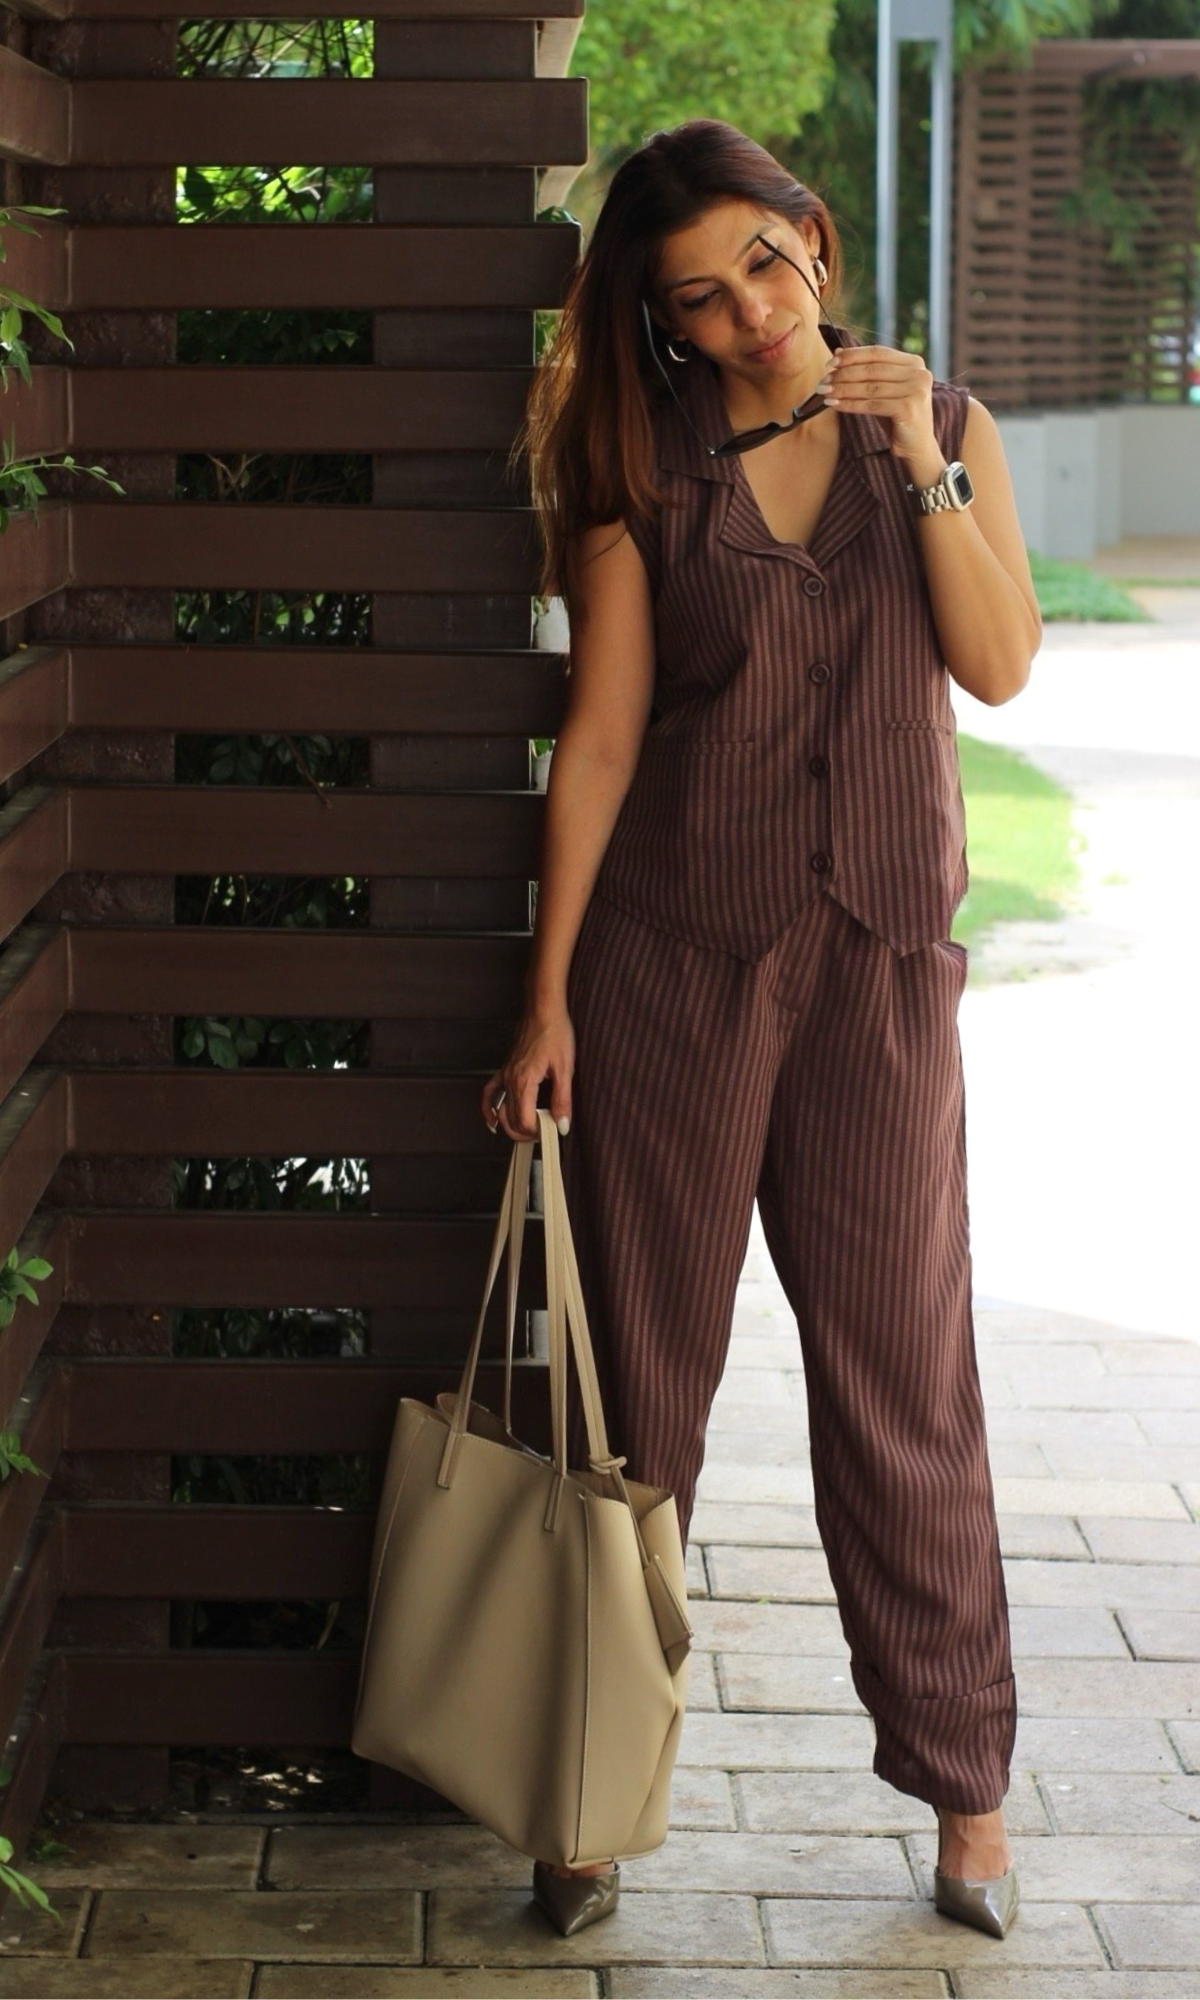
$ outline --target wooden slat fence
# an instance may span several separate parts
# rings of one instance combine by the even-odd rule
[[[1190,342],[1198,292],[1198,182],[1196,166],[1171,135],[1148,133],[1139,153],[1137,199],[1148,207],[1132,268],[1106,256],[1106,231],[1073,222],[1063,200],[1078,191],[1085,167],[1086,80],[1101,75],[1130,80],[1200,78],[1200,41],[1042,41],[1030,66],[966,71],[957,85],[952,371],[995,411],[1090,405],[1102,401],[1188,398]]]
[[[346,1745],[357,1654],[192,1648],[172,1641],[177,1600],[362,1599],[372,1517],[368,1507],[183,1503],[171,1496],[174,1456],[383,1454],[399,1394],[432,1395],[455,1380],[476,1310],[507,1155],[478,1118],[479,1084],[503,1053],[520,1005],[543,804],[531,780],[529,737],[553,734],[563,709],[564,661],[533,646],[534,517],[504,468],[534,364],[534,311],[557,305],[581,246],[571,221],[539,220],[587,156],[586,82],[565,75],[584,0],[378,0],[371,78],[181,78],[174,53],[182,0],[25,0],[0,47],[0,131],[9,199],[61,204],[66,215],[8,240],[7,281],[63,314],[75,352],[46,341],[31,386],[14,385],[3,414],[22,448],[102,460],[128,492],[58,481],[37,522],[14,517],[0,553],[0,1245],[46,1256],[53,1273],[0,1334],[2,1412],[48,1480],[15,1473],[0,1488],[0,1550],[14,1581],[0,1616],[0,1708],[13,1769],[0,1824],[19,1849],[50,1780],[85,1804],[163,1799],[171,1744]],[[177,223],[176,169],[267,162],[366,165],[374,171],[370,221]],[[205,364],[177,359],[177,314],[282,311],[371,316],[368,352],[326,366]],[[366,1161],[369,1195],[343,1212],[178,1206],[179,1166],[242,1159]],[[190,455],[369,458],[370,504],[195,500],[177,472]],[[180,637],[187,593],[339,593],[370,608],[349,644]],[[180,1054],[180,1022],[366,1022],[365,1065],[217,1068]],[[197,1357],[178,1344],[179,1316],[227,1309],[360,1314],[368,1329],[363,1353]],[[365,746],[357,779],[339,784],[184,781],[179,764],[193,739],[345,738]],[[367,885],[363,922],[330,926],[181,918],[179,883],[357,880]],[[529,1345],[526,1309],[542,1305],[536,1226],[522,1277],[518,1409],[533,1441],[543,1438],[542,1370]],[[294,19],[290,0],[209,0],[210,19]],[[305,18],[339,20],[344,9],[315,3]],[[375,1801],[402,1795],[373,1769]]]

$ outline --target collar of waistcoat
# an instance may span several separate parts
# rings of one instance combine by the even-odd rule
[[[734,483],[735,473],[733,456],[711,457],[672,400],[660,407],[657,460],[665,468],[724,483]],[[704,439],[714,444],[729,434],[731,428],[720,390],[718,368],[696,349],[683,366],[668,362],[679,397]],[[890,439],[882,420],[868,413],[853,414],[839,411],[847,451],[857,457],[890,450]],[[829,330],[823,323],[819,329],[828,349],[834,350]]]

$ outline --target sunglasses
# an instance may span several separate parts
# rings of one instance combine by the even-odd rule
[[[709,457],[715,458],[744,453],[765,443],[822,412],[826,406],[822,395],[816,392],[794,408],[788,421],[771,420],[761,425],[733,433],[716,445],[709,444],[692,420],[678,395],[655,344],[653,323],[647,301],[642,297],[641,308],[651,354],[680,410]],[[802,267],[776,244],[770,243],[760,232],[755,239],[791,265],[801,276],[817,300],[819,311],[825,311],[822,301]],[[848,345],[843,332],[825,313],[833,338],[834,349]]]

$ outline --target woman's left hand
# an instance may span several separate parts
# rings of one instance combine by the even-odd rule
[[[853,415],[868,414],[891,420],[891,453],[912,463],[938,457],[931,393],[934,376],[920,355],[882,345],[839,348],[831,354],[827,378],[829,385],[826,399],[832,406]]]

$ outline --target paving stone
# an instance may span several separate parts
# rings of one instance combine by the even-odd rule
[[[1089,1972],[1057,1968],[1054,1975],[1053,2000],[1196,2000],[1197,1989],[1195,1973],[1124,1973],[1110,1970]],[[1050,2000],[1044,1972],[1017,1968],[990,1969],[981,1965],[964,1968],[955,1974],[956,1989],[962,2000]]]
[[[718,1686],[715,1654],[694,1647],[689,1657],[688,1673],[687,1706],[694,1711],[707,1711],[719,1709],[722,1705]],[[696,1600],[691,1600],[689,1607],[689,1616]]]
[[[1021,1478],[1047,1478],[1051,1476],[1051,1468],[1039,1442],[1032,1440],[998,1439],[989,1432],[988,1450],[990,1467],[994,1480],[1004,1477]]]
[[[984,1344],[1014,1342],[1026,1345],[1042,1338],[1060,1343],[1084,1342],[1097,1346],[1113,1337],[1112,1324],[1040,1308],[991,1306],[975,1302],[974,1309],[977,1336]]]
[[[928,1901],[826,1901],[798,1897],[788,1901],[769,1899],[761,1903],[769,1962],[840,1966],[922,1966],[955,1972],[960,1965],[993,1961],[1001,1951],[1004,1962],[1050,1968],[1062,1965],[1105,1966],[1105,1957],[1083,1910],[1074,1905],[1023,1903],[1018,1920],[1004,1941],[995,1940],[967,1926],[949,1923]],[[1055,1989],[1046,1985],[1047,2000]]]
[[[715,1599],[689,1606],[689,1615],[698,1648],[726,1653],[737,1651],[841,1657],[846,1651],[840,1617],[834,1605],[763,1603]]]
[[[1167,1661],[1200,1661],[1200,1610],[1155,1611],[1138,1608],[1122,1610],[1121,1622],[1133,1652],[1140,1659]]]
[[[985,1348],[980,1350],[980,1367],[1001,1367],[1010,1380],[1023,1373],[1041,1377],[1063,1374],[1081,1385],[1089,1379],[1098,1380],[1108,1372],[1098,1345],[1093,1341],[1025,1340],[1013,1339],[1005,1342],[1001,1350],[989,1353]]]
[[[138,1959],[22,1958],[0,1957],[0,1996],[13,1996],[13,2000],[247,2000],[255,1971],[253,1960],[158,1957]]]
[[[703,1550],[700,1544],[690,1540],[686,1553],[686,1581],[689,1596],[703,1597],[708,1595],[708,1581],[705,1567]]]
[[[1078,1517],[1085,1514],[1187,1521],[1187,1513],[1182,1500],[1172,1485],[1161,1481],[999,1478],[994,1483],[996,1508],[1013,1512],[1065,1514]]]
[[[741,1772],[732,1781],[739,1822],[749,1830],[792,1832],[822,1831],[895,1836],[930,1830],[934,1823],[933,1809],[925,1802],[900,1792],[871,1773],[783,1772]],[[1050,1834],[1051,1825],[1031,1774],[1014,1770],[1004,1804],[1006,1824],[1011,1834]]]
[[[680,1764],[710,1766],[732,1771],[742,1769],[815,1770],[870,1769],[875,1740],[874,1726],[867,1717],[832,1715],[690,1714],[685,1715],[678,1758]],[[1164,1754],[1170,1754],[1164,1738]]]
[[[724,1374],[712,1403],[712,1415],[720,1422],[719,1413],[746,1404],[776,1404],[790,1399],[786,1373],[781,1368],[729,1367]]]
[[[867,1713],[852,1683],[848,1656],[804,1657],[775,1654],[729,1654],[717,1655],[722,1707],[727,1711],[826,1713]]]
[[[473,1824],[424,1824],[287,1826],[272,1829],[263,1878],[276,1891],[358,1888],[414,1892],[440,1887],[524,1886],[529,1880],[531,1862],[487,1829]]]
[[[1022,1662],[1019,1675],[1021,1713],[1030,1717],[1060,1716],[1085,1717],[1152,1717],[1183,1720],[1200,1715],[1200,1675],[1189,1665],[1133,1660],[1031,1659]]]
[[[1187,1565],[1101,1562],[1005,1561],[1005,1578],[1010,1606],[1103,1606],[1111,1610],[1184,1611],[1195,1606],[1200,1595],[1200,1582]]]
[[[742,1333],[735,1319],[735,1333],[730,1346],[726,1372],[736,1369],[761,1369],[790,1371],[801,1366],[801,1354],[798,1336],[793,1322],[791,1333],[752,1330]]]
[[[787,1428],[774,1427],[769,1430],[734,1428],[709,1429],[705,1442],[704,1464],[782,1465],[807,1467],[811,1459],[806,1431],[794,1423]],[[747,1410],[746,1417],[757,1416],[757,1410]]]
[[[1060,1835],[1157,1834],[1178,1836],[1200,1834],[1200,1777],[1168,1774],[1152,1775],[1040,1772],[1039,1783]]]
[[[1026,1657],[1069,1656],[1109,1657],[1128,1660],[1129,1650],[1115,1617],[1105,1608],[1010,1605],[1010,1629],[1014,1658],[1023,1661]]]
[[[1190,1410],[1141,1411],[1135,1421],[1151,1442],[1166,1444],[1192,1445],[1200,1448],[1200,1411]]]
[[[738,1824],[730,1776],[722,1770],[676,1766],[673,1775],[671,1793],[671,1828],[734,1830]]]
[[[390,1889],[286,1892],[187,1890],[102,1890],[88,1934],[86,1955],[106,1958],[150,1954],[238,1957],[418,1962],[421,1956],[420,1900],[417,1894]]]
[[[530,1899],[515,1892],[474,1893],[436,1890],[430,1899],[428,1961],[437,1964],[499,1965],[534,1964],[558,1966],[633,1963],[673,1965],[762,1965],[764,1954],[756,1901],[750,1895],[639,1891],[627,1893],[623,1888],[616,1911],[604,1920],[602,1941],[590,1927],[572,1937],[562,1938]]]
[[[733,1598],[762,1599],[784,1602],[834,1603],[835,1598],[826,1558],[822,1549],[764,1548],[710,1544],[705,1552],[713,1599]]]
[[[656,1853],[622,1863],[623,1888],[663,1890],[722,1890],[755,1894],[906,1897],[911,1894],[911,1875],[900,1840],[882,1838],[739,1832],[674,1834]]]
[[[56,1861],[22,1863],[25,1872],[56,1900],[58,1888],[68,1885],[96,1888],[147,1885],[254,1888],[267,1832],[263,1827],[124,1823],[85,1821],[71,1823],[62,1838],[71,1852]]]
[[[1113,1446],[1095,1443],[1086,1435],[1072,1442],[1048,1443],[1043,1448],[1045,1460],[1054,1477],[1071,1480],[1155,1481],[1184,1482],[1194,1473],[1197,1456],[1194,1446],[1173,1446],[1145,1443],[1138,1445]]]
[[[590,2000],[600,1991],[596,1974],[585,1969],[480,1966],[467,1968],[378,1966],[265,1964],[259,1969],[255,2000],[508,2000]]]
[[[697,1486],[697,1498],[710,1502],[734,1502],[781,1503],[799,1506],[811,1506],[813,1499],[812,1475],[807,1465],[753,1465],[706,1462],[702,1468]]]
[[[1200,1723],[1194,1722],[1173,1722],[1165,1726],[1167,1733],[1176,1749],[1180,1761],[1187,1772],[1200,1772]]]
[[[1163,1724],[1147,1718],[1039,1718],[1021,1713],[1018,1718],[1013,1758],[1014,1768],[1033,1772],[1065,1765],[1077,1771],[1178,1774],[1181,1762]],[[1018,1681],[1018,1697],[1020,1702],[1022,1682]],[[1200,1753],[1200,1731],[1196,1747]]]
[[[617,1970],[609,1975],[608,1989],[614,2000],[940,2000],[949,1990],[939,1973],[913,1970],[873,1971],[832,1969],[820,1972],[780,1969],[726,1971],[655,1968]]]
[[[1079,1520],[1079,1527],[1094,1557],[1101,1561],[1181,1565],[1200,1565],[1200,1523],[1111,1519],[1083,1514]]]
[[[1026,1902],[1061,1901],[1091,1904],[1103,1901],[1170,1904],[1200,1901],[1200,1835],[1190,1837],[1170,1836],[1059,1836],[1048,1839],[1011,1838],[1011,1847],[1020,1878],[1023,1912]],[[937,1831],[910,1837],[907,1846],[916,1864],[917,1878],[924,1895],[932,1897]]]
[[[1057,1443],[1070,1444],[1079,1442],[1081,1434],[1080,1418],[1073,1410],[1022,1408],[998,1410],[988,1420],[989,1437],[1004,1441],[1017,1440],[1036,1441],[1048,1448]],[[1095,1444],[1141,1446],[1148,1441],[1141,1419],[1126,1411],[1090,1411],[1086,1425],[1086,1439]]]
[[[1001,1550],[1004,1557],[1027,1557],[1063,1561],[1092,1560],[1092,1554],[1076,1522],[1069,1518],[1050,1515],[1030,1515],[997,1511]]]
[[[1150,1376],[1135,1374],[1107,1374],[1100,1378],[1073,1383],[1068,1374],[1055,1378],[1041,1379],[1033,1373],[1010,1391],[1020,1403],[1028,1407],[1057,1408],[1085,1412],[1095,1409],[1116,1409],[1138,1413],[1143,1410],[1180,1409],[1200,1409],[1200,1378],[1194,1375]]]
[[[809,1506],[707,1501],[697,1498],[689,1530],[689,1541],[730,1543],[817,1548],[821,1546],[813,1508]],[[1195,1530],[1200,1546],[1200,1531]]]
[[[1200,1375],[1200,1344],[1184,1339],[1163,1340],[1135,1339],[1131,1340],[1111,1340],[1103,1344],[1100,1350],[1101,1358],[1106,1368],[1112,1373],[1169,1376],[1184,1374]]]
[[[76,1954],[92,1900],[87,1888],[63,1888],[47,1892],[60,1920],[36,1906],[22,1907],[10,1891],[0,1912],[0,1951],[5,1955],[48,1955],[56,1957],[71,1957]]]
[[[1200,1961],[1200,1906],[1185,1908],[1164,1907],[1160,1904],[1126,1905],[1109,1903],[1096,1906],[1096,1915],[1102,1931],[1110,1945],[1117,1967],[1176,1967],[1189,1969],[1194,1980]]]

